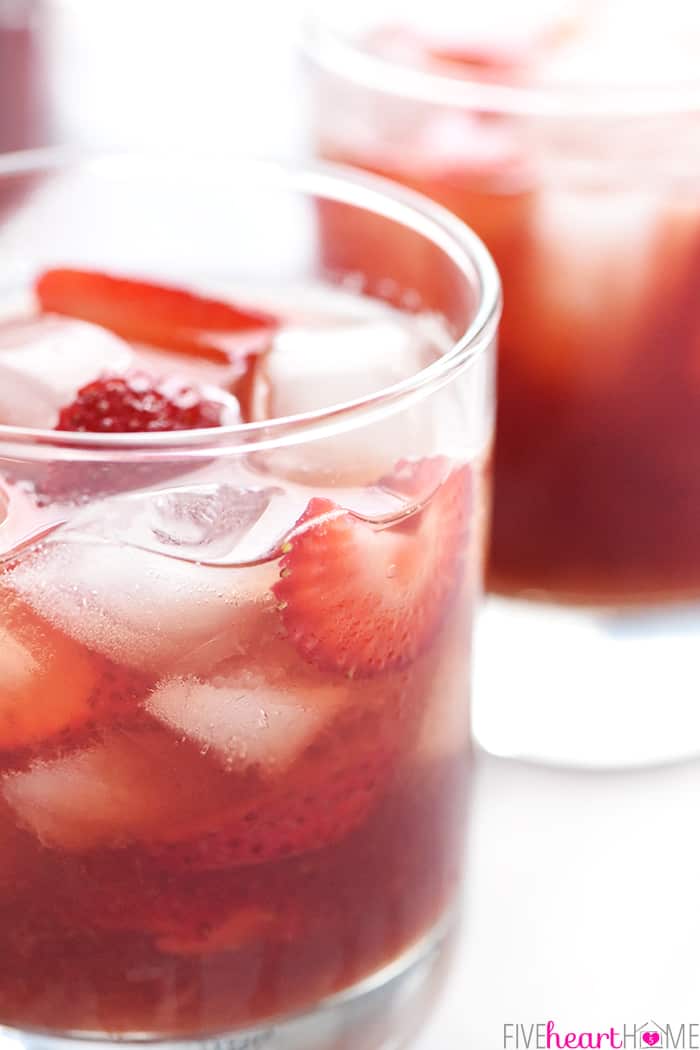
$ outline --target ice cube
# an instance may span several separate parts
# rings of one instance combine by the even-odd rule
[[[127,371],[134,364],[134,355],[128,344],[101,328],[84,322],[50,317],[5,324],[0,330],[0,424],[51,428],[56,425],[59,408],[71,402],[80,388],[106,372],[114,374]]]
[[[117,496],[85,508],[72,518],[71,532],[83,536],[98,537],[112,542],[117,536],[121,542],[174,557],[196,561],[234,564],[263,559],[276,548],[305,508],[306,500],[275,487],[260,487],[258,476],[251,472],[240,478],[258,484],[242,487],[227,483],[206,483],[195,475],[190,476],[188,483],[160,491]]]
[[[229,769],[254,765],[271,772],[280,772],[287,768],[332,719],[348,698],[348,685],[344,682],[287,678],[279,667],[270,669],[272,677],[268,678],[261,671],[246,667],[207,681],[194,678],[177,678],[164,682],[149,699],[146,706],[150,713],[167,726],[215,754]]]
[[[45,383],[5,364],[0,357],[0,423],[9,426],[21,426],[48,429],[55,425],[57,418],[57,406],[51,390]]]
[[[261,629],[261,621],[274,605],[269,589],[276,577],[275,569],[265,565],[237,570],[206,567],[115,542],[51,542],[23,561],[7,576],[7,581],[38,613],[86,646],[126,666],[161,674],[182,667],[196,672],[213,666],[219,661],[252,645]]]
[[[264,370],[268,393],[263,413],[264,418],[292,415],[349,401],[373,393],[415,374],[434,358],[424,340],[408,326],[391,319],[324,327],[289,327],[276,335],[272,351],[266,356]]]
[[[258,364],[252,414],[259,419],[301,414],[365,397],[417,374],[439,356],[432,327],[428,338],[427,327],[389,318],[325,327],[291,327],[277,334],[271,352]],[[255,461],[277,475],[310,484],[332,481],[346,484],[365,483],[385,474],[400,457],[424,454],[431,446],[431,414],[419,406],[340,435],[309,442],[302,448],[292,447],[255,455]]]
[[[1,792],[22,825],[34,833],[44,845],[74,851],[89,849],[99,846],[119,846],[129,842],[176,838],[180,828],[184,838],[203,815],[223,807],[227,796],[226,776],[198,755],[187,753],[160,733],[143,731],[139,733],[113,734],[91,747],[52,761],[36,763],[27,770],[5,776]]]
[[[209,671],[220,660],[241,653],[278,626],[271,589],[279,569],[264,560],[276,550],[303,510],[307,499],[270,488],[241,489],[231,485],[189,485],[164,491],[112,497],[79,510],[56,538],[26,557],[7,575],[8,584],[42,615],[93,650],[127,666],[157,673]]]

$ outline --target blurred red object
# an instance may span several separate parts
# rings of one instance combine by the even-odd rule
[[[39,32],[40,3],[36,0],[0,0],[0,153],[43,144],[43,95]]]

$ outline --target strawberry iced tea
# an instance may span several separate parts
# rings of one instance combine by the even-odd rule
[[[467,793],[469,642],[480,581],[485,512],[489,374],[487,351],[447,382],[457,317],[421,308],[412,289],[410,312],[326,278],[275,290],[189,278],[178,282],[123,269],[79,265],[40,266],[9,300],[0,331],[0,781],[0,1022],[15,1028],[65,1033],[186,1037],[239,1030],[305,1010],[382,970],[446,924],[460,882]],[[331,404],[362,400],[403,382],[414,395],[390,411],[329,430],[323,412]],[[327,427],[322,436],[284,443],[270,421],[305,413]],[[426,397],[415,380],[428,368],[440,381]],[[473,288],[467,289],[462,321],[473,308]]]
[[[700,30],[697,4],[559,3],[512,4],[505,1],[467,10],[445,3],[431,4],[419,24],[408,26],[398,4],[386,4],[372,27],[345,34],[318,25],[311,43],[317,78],[316,109],[318,144],[323,155],[375,171],[425,193],[471,224],[491,249],[503,279],[505,304],[499,355],[499,424],[495,455],[495,494],[490,581],[496,591],[597,602],[618,602],[696,596],[700,591],[700,547],[696,525],[700,509],[700,220],[697,70]],[[378,275],[398,247],[384,241],[374,259]],[[329,252],[348,250],[330,227]],[[368,228],[355,227],[354,236],[369,237]]]

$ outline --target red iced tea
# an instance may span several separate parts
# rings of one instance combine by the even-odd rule
[[[465,818],[469,636],[479,582],[484,510],[482,453],[468,455],[458,439],[431,455],[415,455],[430,425],[415,405],[404,414],[318,442],[227,456],[144,461],[23,463],[3,457],[0,583],[0,1022],[11,1026],[55,1031],[188,1035],[230,1031],[313,1005],[385,966],[434,928],[451,908],[459,879]],[[403,314],[374,300],[343,292],[240,304],[89,272],[53,271],[37,281],[35,307],[0,327],[0,422],[56,429],[56,436],[207,429],[213,437],[230,421],[256,421],[371,392],[437,361],[450,340],[437,318]]]
[[[372,170],[425,193],[454,212],[481,235],[497,262],[504,286],[504,313],[500,340],[499,401],[490,579],[493,589],[586,601],[628,601],[696,595],[700,590],[700,547],[695,526],[700,510],[700,208],[697,110],[682,94],[695,83],[700,37],[697,11],[663,10],[663,24],[656,27],[653,8],[585,4],[561,17],[529,5],[463,14],[461,29],[442,33],[391,27],[340,47],[343,62],[317,41],[317,129],[322,155]],[[380,271],[397,244],[386,243],[375,264]]]

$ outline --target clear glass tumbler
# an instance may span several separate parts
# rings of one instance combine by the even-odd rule
[[[654,5],[638,10],[622,3],[565,5],[568,21],[523,30],[541,8],[518,4],[486,34],[489,11],[471,12],[439,0],[412,18],[399,3],[328,5],[307,26],[306,49],[312,76],[315,138],[319,154],[382,174],[431,196],[477,230],[496,260],[505,290],[498,379],[499,412],[494,461],[494,513],[488,577],[492,594],[481,622],[474,716],[476,737],[491,752],[555,762],[612,766],[660,761],[700,752],[697,654],[700,632],[700,86],[681,66],[699,40],[673,22],[679,5],[661,13],[649,60],[628,74],[622,65],[647,39],[642,31]],[[578,78],[576,65],[559,60],[569,81],[553,83],[556,54],[573,54],[579,33],[582,55],[599,75],[599,83]],[[657,73],[665,35],[679,33],[671,69],[673,84]],[[528,73],[529,49],[552,73],[549,82]],[[622,25],[621,45],[611,54],[610,41]],[[700,16],[686,5],[698,31]]]
[[[277,1050],[395,1047],[411,1035],[431,1004],[458,911],[469,780],[468,696],[472,624],[481,585],[493,412],[494,344],[501,299],[497,271],[479,239],[449,214],[404,190],[333,168],[301,170],[216,156],[103,156],[76,160],[38,153],[2,158],[0,184],[22,191],[0,225],[0,419],[0,491],[0,1045],[34,1047],[156,1041]],[[56,409],[87,368],[118,372],[132,353],[139,368],[184,366],[243,421],[177,432],[93,433],[55,428]],[[241,343],[200,319],[188,332],[167,308],[142,311],[139,288],[125,278],[181,285],[263,309],[276,325],[243,390],[235,368]],[[328,227],[361,229],[369,221],[387,246],[380,280],[371,238],[354,237],[347,251],[328,238]],[[130,292],[108,311],[96,291]],[[188,312],[193,299],[157,293]]]

